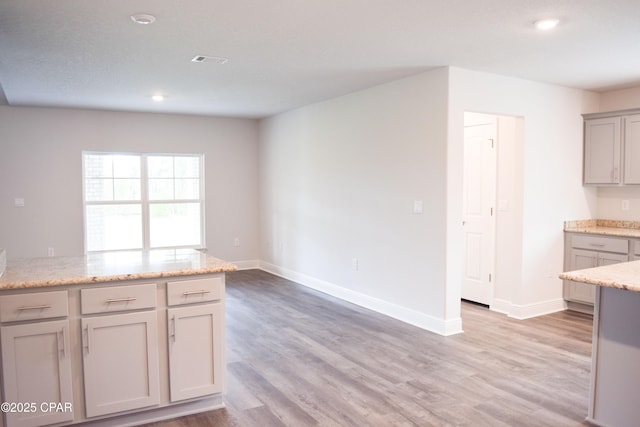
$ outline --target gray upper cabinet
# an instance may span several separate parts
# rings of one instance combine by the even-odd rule
[[[629,110],[625,111],[584,115],[584,170],[583,181],[585,185],[605,185],[640,184],[640,110]]]
[[[640,114],[626,116],[624,119],[625,123],[624,132],[624,184],[640,184]]]
[[[609,117],[607,118],[593,119],[585,120],[584,170],[584,184],[616,184],[620,182],[621,117]]]

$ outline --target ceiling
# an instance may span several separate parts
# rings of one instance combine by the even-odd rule
[[[109,0],[1,0],[0,5],[0,104],[19,106],[47,106],[135,111],[146,111],[259,118],[443,66],[454,66],[582,89],[603,90],[640,85],[640,6],[636,0]],[[554,31],[540,32],[531,25],[536,19],[554,16],[562,21]],[[190,62],[196,54],[229,58],[227,64]],[[129,17],[137,12],[155,15],[157,21],[148,25],[135,24]],[[166,94],[165,101],[156,104],[149,97],[154,94]]]

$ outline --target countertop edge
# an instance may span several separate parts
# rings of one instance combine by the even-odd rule
[[[59,286],[86,285],[142,280],[148,280],[205,275],[236,271],[237,267],[234,263],[222,260],[192,249],[171,249],[167,250],[109,252],[75,256],[28,258],[17,259],[8,263],[4,274],[0,279],[0,291],[15,289],[48,288]]]
[[[25,281],[2,283],[0,285],[0,291],[12,289],[19,289],[40,288],[62,286],[85,284],[95,284],[144,279],[152,279],[178,277],[232,272],[238,270],[236,265],[230,264],[220,267],[205,269],[180,270],[174,271],[137,273],[87,277],[73,277],[61,279]]]
[[[620,289],[635,292],[640,292],[640,261],[632,261],[622,263],[566,272],[559,274],[560,279],[583,283],[598,286]]]

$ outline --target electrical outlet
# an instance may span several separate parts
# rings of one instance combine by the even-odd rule
[[[359,262],[358,258],[353,258],[352,261],[352,268],[354,271],[358,271],[359,269]]]
[[[55,249],[53,247],[49,247],[47,253],[49,258],[50,257],[54,257],[55,255]]]
[[[234,237],[234,241],[233,244],[235,247],[239,247],[240,245],[240,240],[237,236],[235,239]]]
[[[627,199],[623,200],[622,199],[621,207],[622,211],[628,211],[630,206],[630,204],[629,200],[625,200]]]

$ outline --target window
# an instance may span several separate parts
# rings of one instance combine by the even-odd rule
[[[204,246],[204,164],[202,155],[152,154],[127,154],[83,152],[85,242],[86,252],[114,250],[189,247],[198,248]]]

